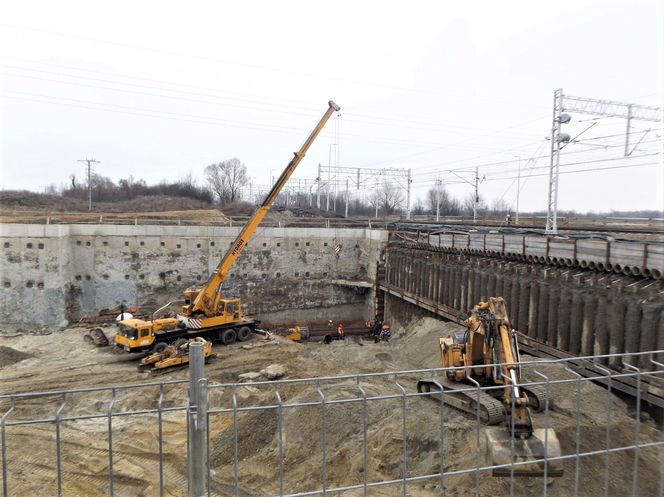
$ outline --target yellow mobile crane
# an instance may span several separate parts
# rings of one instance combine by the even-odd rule
[[[139,352],[151,350],[155,353],[162,353],[168,344],[180,339],[198,337],[219,341],[225,344],[247,340],[255,329],[258,321],[243,316],[240,299],[227,299],[222,296],[221,287],[236,260],[253,235],[288,180],[332,114],[341,108],[332,101],[329,101],[327,110],[305,142],[289,163],[262,203],[240,232],[205,285],[198,288],[189,288],[184,293],[185,298],[182,313],[175,318],[154,319],[147,321],[136,319],[120,321],[119,325],[120,329],[115,339],[116,345],[128,352]]]

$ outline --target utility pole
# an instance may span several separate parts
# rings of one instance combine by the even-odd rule
[[[411,210],[410,206],[411,196],[411,182],[412,184],[411,175],[411,170],[409,167],[407,174],[407,209],[406,216],[407,220],[410,220],[411,216]]]
[[[348,217],[349,197],[349,180],[347,177],[346,182],[346,191],[345,196],[346,194],[345,211],[345,217]]]
[[[331,155],[332,147],[336,145],[337,144],[330,144],[329,148],[328,161],[328,173],[327,192],[326,211],[330,212],[329,211],[330,207],[330,198],[331,176]]]
[[[518,226],[519,220],[519,206],[520,188],[521,166],[521,157],[519,156],[514,156],[519,159],[518,160],[518,167],[517,184],[516,201],[515,224],[517,224]]]
[[[562,89],[558,89],[554,93],[553,116],[551,136],[551,146],[550,163],[547,217],[545,231],[548,234],[557,234],[557,212],[559,172],[561,141],[561,131],[563,103],[563,96]]]
[[[476,223],[477,221],[477,209],[479,202],[479,192],[478,190],[479,186],[479,182],[478,167],[476,167],[475,174],[475,181],[474,185],[475,189],[474,194],[475,196],[473,206],[473,222]]]
[[[440,204],[441,184],[441,180],[440,178],[436,180],[436,222],[440,221],[439,220],[440,210]]]
[[[630,156],[630,137],[632,120],[661,122],[662,108],[614,101],[564,95],[562,89],[556,89],[554,93],[553,116],[551,139],[551,147],[549,185],[548,206],[545,233],[550,234],[557,234],[557,216],[560,151],[564,144],[572,141],[569,134],[560,132],[562,125],[570,122],[571,116],[567,113],[579,113],[605,117],[610,117],[626,119],[625,146],[625,156]]]
[[[92,209],[92,195],[91,180],[92,164],[96,164],[101,162],[94,159],[89,159],[85,158],[87,159],[78,160],[78,162],[87,163],[87,172],[88,194],[88,203],[89,211],[93,210]]]
[[[320,196],[321,176],[321,165],[319,162],[318,167],[318,175],[316,180],[317,182],[317,209],[319,209],[320,211],[321,205],[320,200]]]

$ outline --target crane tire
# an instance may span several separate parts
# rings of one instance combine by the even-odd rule
[[[152,353],[159,354],[164,352],[164,351],[168,345],[167,343],[163,342],[157,342],[152,348]]]
[[[248,341],[251,337],[252,329],[247,326],[242,326],[244,327],[240,327],[237,331],[237,340],[241,342]]]
[[[235,342],[237,338],[237,332],[233,329],[226,329],[228,330],[224,330],[221,334],[221,338],[220,340],[223,345],[229,345]]]

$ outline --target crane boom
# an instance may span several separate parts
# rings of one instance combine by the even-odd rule
[[[307,139],[291,160],[256,211],[240,232],[222,259],[204,287],[198,292],[195,299],[188,307],[184,314],[202,313],[208,315],[214,313],[217,303],[220,298],[220,287],[227,277],[230,269],[253,235],[288,180],[334,111],[340,111],[339,106],[332,101],[328,101],[329,107]]]

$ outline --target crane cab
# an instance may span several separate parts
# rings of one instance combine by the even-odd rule
[[[155,340],[155,331],[160,331],[178,328],[180,326],[178,319],[172,318],[164,318],[151,321],[146,321],[139,319],[134,318],[118,322],[118,331],[115,337],[115,345],[121,348],[128,352],[136,352],[146,350],[152,347]]]
[[[238,323],[242,323],[244,320],[241,303],[241,299],[237,298],[233,299],[226,299],[220,298],[213,310],[212,316],[202,316],[198,317],[188,316],[182,316],[182,320],[187,323],[187,328],[207,328]],[[185,305],[184,309],[188,312],[189,308]]]

